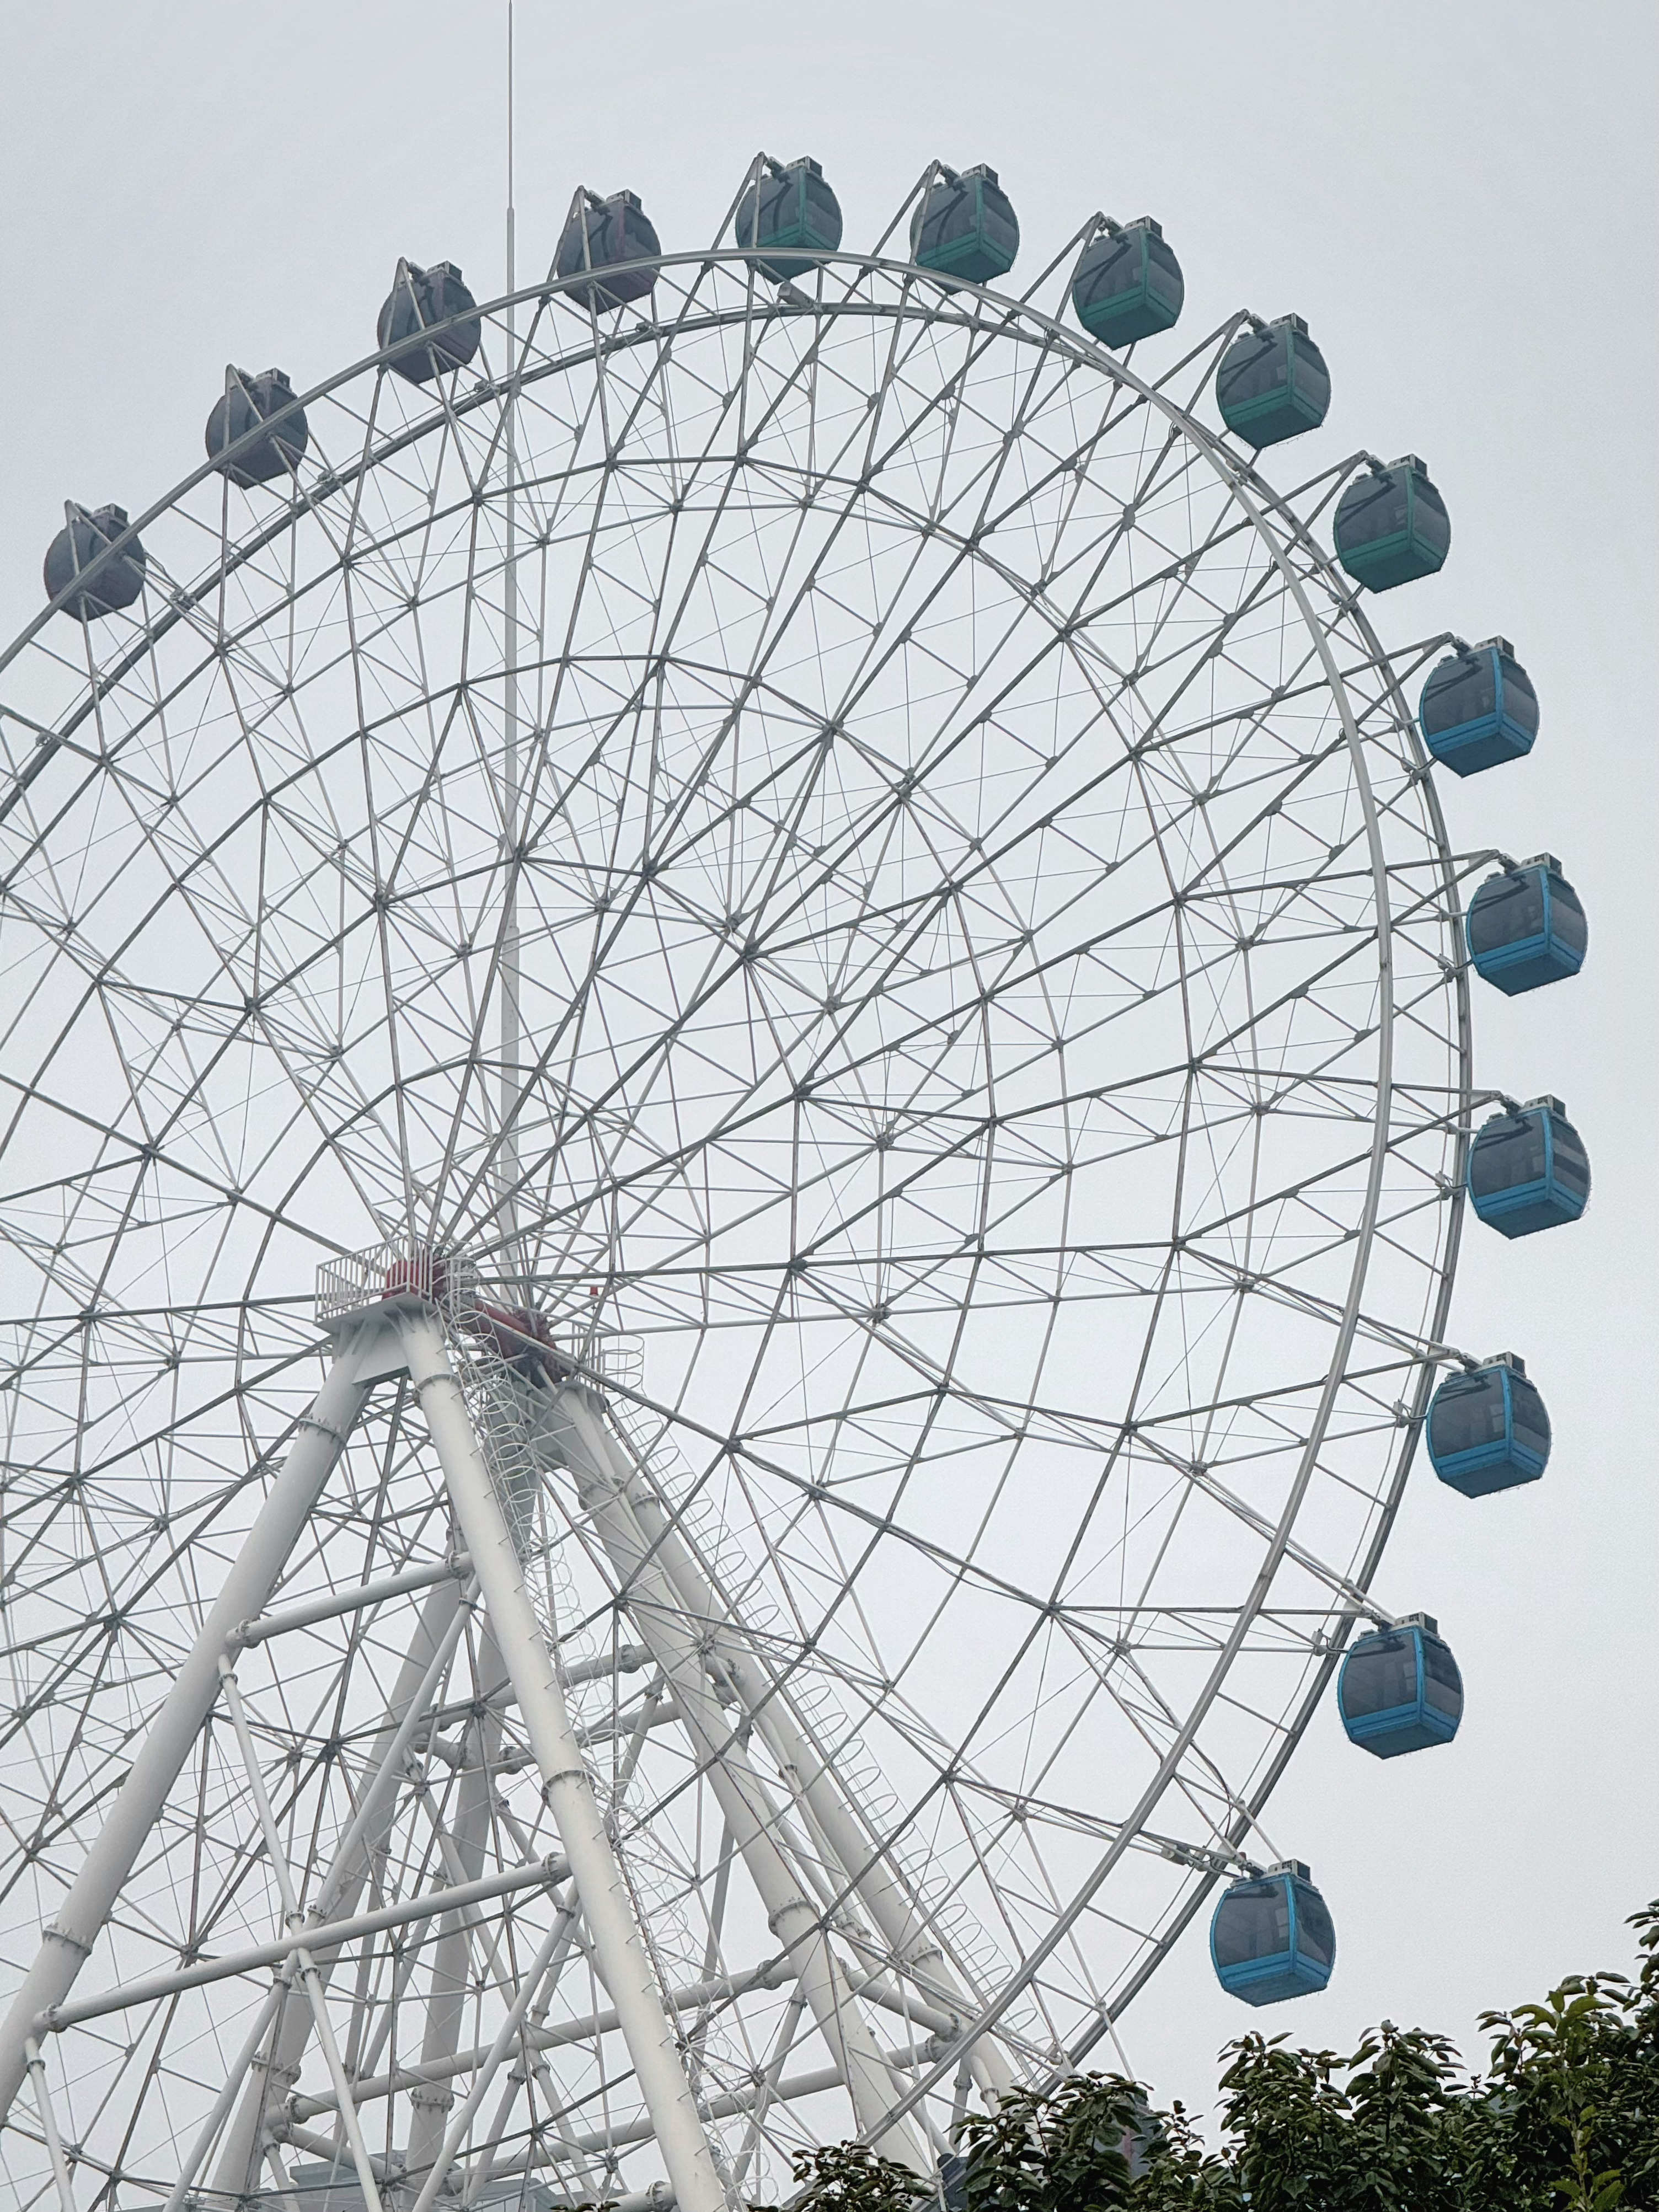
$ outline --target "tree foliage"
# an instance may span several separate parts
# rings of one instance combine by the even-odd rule
[[[1021,2088],[1010,2094],[994,2113],[970,2117],[962,2128],[963,2212],[1114,2212],[1129,2202],[1133,2168],[1126,2147],[1132,2144],[1146,2114],[1145,2100],[1134,2084],[1112,2076],[1075,2076],[1047,2094]]]
[[[1659,1902],[1635,1917],[1641,1960],[1636,1981],[1613,1972],[1570,1978],[1542,2002],[1482,2016],[1492,2042],[1486,2074],[1468,2078],[1445,2038],[1382,2022],[1350,2056],[1291,2047],[1284,2036],[1247,2035],[1223,2052],[1223,2146],[1211,2149],[1182,2106],[1155,2112],[1137,2084],[1110,2075],[1074,2075],[1045,2091],[1018,2090],[994,2112],[964,2120],[946,2196],[950,2212],[1659,2212]],[[799,2212],[923,2212],[935,2186],[857,2145],[831,2145],[797,2161]]]

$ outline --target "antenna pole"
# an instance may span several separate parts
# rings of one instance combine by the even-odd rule
[[[507,308],[508,380],[505,398],[504,722],[502,813],[502,915],[500,983],[500,1068],[499,1224],[505,1273],[521,1279],[527,1273],[520,1243],[518,1189],[520,1163],[516,1127],[521,1074],[520,944],[518,910],[520,824],[520,701],[516,488],[516,380],[518,364],[516,306]],[[514,0],[507,0],[507,159],[506,258],[507,294],[516,290],[514,88]]]
[[[510,295],[516,288],[515,248],[514,105],[514,0],[507,0],[507,190],[506,237],[507,289]]]

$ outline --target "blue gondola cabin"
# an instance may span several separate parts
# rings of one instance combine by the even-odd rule
[[[1523,757],[1532,747],[1539,728],[1540,711],[1537,693],[1507,640],[1495,636],[1474,646],[1461,645],[1431,672],[1419,698],[1419,723],[1426,748],[1436,761],[1463,777]]]
[[[658,273],[653,263],[661,252],[659,239],[636,195],[624,190],[601,201],[592,194],[580,193],[562,232],[555,253],[555,273],[561,281],[577,277],[588,270],[603,275],[569,285],[568,297],[589,312],[603,313],[646,297],[655,286]]]
[[[218,463],[232,482],[245,489],[289,476],[307,448],[308,431],[305,412],[296,405],[289,380],[282,370],[272,368],[255,376],[234,366],[227,368],[225,392],[210,410],[204,434],[208,457]],[[220,460],[229,447],[274,416],[279,417],[271,431],[252,441],[231,460]]]
[[[1184,279],[1177,259],[1155,220],[1145,216],[1125,227],[1111,222],[1085,247],[1073,278],[1071,294],[1074,312],[1090,335],[1109,347],[1121,347],[1170,329],[1177,321],[1184,300]]]
[[[756,255],[754,266],[775,282],[782,283],[806,273],[815,265],[811,255],[837,249],[842,236],[842,214],[838,202],[817,161],[805,157],[787,166],[768,161],[741,198],[735,220],[735,235],[739,247],[765,249]]]
[[[1330,1913],[1305,1864],[1291,1860],[1231,1885],[1220,1898],[1211,1923],[1210,1942],[1212,1964],[1223,1988],[1252,2005],[1263,2006],[1322,1990],[1331,1978],[1335,1956],[1335,1935]]]
[[[417,386],[467,365],[477,353],[482,339],[482,319],[473,312],[477,303],[458,266],[443,261],[425,269],[400,258],[392,289],[377,318],[377,339],[381,349],[395,348],[386,364],[396,374]],[[425,340],[421,334],[430,328],[435,334]]]
[[[1345,1655],[1338,1681],[1338,1711],[1349,1741],[1379,1758],[1387,1759],[1449,1742],[1457,1732],[1465,1699],[1460,1671],[1432,1617],[1421,1613],[1407,1616],[1392,1627],[1361,1635]]]
[[[1583,1143],[1558,1099],[1544,1096],[1487,1120],[1477,1133],[1469,1154],[1467,1176],[1468,1191],[1479,1218],[1510,1238],[1520,1237],[1574,1221],[1583,1212],[1590,1191],[1590,1169]]]
[[[969,283],[987,284],[1012,267],[1019,244],[1019,228],[1012,205],[1000,188],[996,172],[982,163],[958,173],[940,165],[914,213],[910,231],[911,257],[918,266]]]
[[[1522,1359],[1505,1352],[1465,1372],[1452,1373],[1443,1381],[1431,1401],[1426,1423],[1426,1441],[1431,1461],[1438,1479],[1471,1499],[1540,1479],[1548,1463],[1552,1437],[1547,1413],[1537,1388],[1528,1379]]]
[[[1575,975],[1583,965],[1589,939],[1584,908],[1554,856],[1544,853],[1483,881],[1472,901],[1466,919],[1466,937],[1472,965],[1480,976],[1509,996],[1522,994]]]
[[[65,502],[65,526],[52,540],[44,560],[43,578],[48,599],[56,599],[124,534],[130,524],[126,510],[112,504],[91,511],[74,502]],[[134,537],[84,585],[63,600],[62,611],[83,623],[130,608],[143,593],[148,560],[141,542]]]
[[[1229,430],[1255,449],[1266,448],[1320,426],[1330,404],[1331,383],[1325,361],[1300,316],[1290,315],[1267,325],[1253,321],[1234,339],[1223,357],[1216,375],[1216,397],[1220,413]]]
[[[1334,524],[1334,539],[1340,563],[1360,585],[1377,593],[1437,572],[1446,559],[1450,542],[1449,512],[1419,457],[1407,454],[1384,466],[1376,465],[1354,477],[1340,496]]]

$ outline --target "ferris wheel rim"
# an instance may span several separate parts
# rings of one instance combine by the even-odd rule
[[[799,304],[763,297],[754,251],[719,246],[641,257],[626,266],[664,274],[683,270],[741,269],[748,275],[748,297],[743,307],[682,313],[670,323],[636,317],[623,329],[622,308],[588,311],[592,337],[542,357],[529,375],[520,368],[476,380],[464,395],[442,393],[445,381],[459,382],[459,369],[439,377],[440,404],[385,435],[373,451],[331,470],[304,500],[291,498],[263,525],[243,532],[194,592],[179,586],[162,616],[143,627],[144,641],[177,620],[186,605],[285,529],[315,498],[336,492],[428,434],[436,419],[467,415],[552,375],[706,329],[764,321],[830,318],[853,313],[968,325],[988,337],[1022,337],[1021,323],[1033,325],[1047,345],[1057,343],[1076,366],[1093,369],[1158,410],[1203,453],[1228,484],[1242,478],[1289,529],[1306,556],[1316,562],[1353,612],[1359,609],[1358,588],[1340,584],[1334,564],[1276,489],[1243,457],[1108,349],[1021,296],[957,277],[946,279],[909,261],[838,250],[799,249],[821,271],[890,277],[908,291],[930,286],[939,296],[931,307],[799,297]],[[310,386],[180,478],[124,527],[0,652],[0,675],[79,592],[190,493],[224,472],[239,454],[253,450],[287,416],[303,412],[371,373],[382,376],[410,346],[406,337],[387,343]],[[424,327],[434,336],[470,319],[500,320],[523,307],[544,307],[592,282],[592,271],[516,288]],[[943,312],[956,295],[968,295],[1002,315],[997,327]],[[1205,336],[1175,369],[1224,342],[1244,318],[1240,309]],[[0,799],[0,819],[36,763],[30,761]],[[508,343],[529,347],[531,334],[508,331]],[[1366,456],[1358,452],[1333,473],[1345,472]],[[0,713],[35,726],[0,700]]]
[[[1459,1095],[1453,1109],[1458,1136],[1445,1238],[1439,1259],[1438,1281],[1425,1348],[1443,1340],[1449,1315],[1468,1196],[1462,1165],[1468,1152],[1474,1087],[1470,999],[1467,966],[1458,966],[1454,981],[1458,1031]],[[1403,1434],[1382,1511],[1352,1583],[1362,1596],[1369,1595],[1390,1538],[1416,1455],[1437,1370],[1431,1357],[1419,1359],[1410,1405],[1398,1408]],[[1417,724],[1406,705],[1392,662],[1356,592],[1351,612],[1370,648],[1372,666],[1387,671],[1399,726],[1406,731],[1417,763],[1440,865],[1442,891],[1455,927],[1460,923],[1461,900],[1440,799]],[[1356,1621],[1367,1616],[1357,1612],[1340,1620],[1334,1638],[1308,1686],[1297,1719],[1227,1832],[1235,1846],[1242,1844],[1281,1780],[1338,1668]],[[1084,2059],[1145,1985],[1206,1903],[1223,1872],[1213,1867],[1187,1891],[1150,1954],[1131,1970],[1116,2010],[1075,2039],[1054,2080]]]
[[[930,278],[910,264],[877,256],[820,253],[812,257],[823,268],[851,269],[860,278],[875,273],[897,280],[907,289],[928,282],[939,300],[915,311],[905,302],[872,303],[861,313],[977,323],[977,318],[940,318],[939,305],[958,294],[970,294],[1001,313],[1001,323],[989,336],[1024,335],[1015,327],[1022,319],[1039,328],[1046,343],[1057,339],[1073,358],[1158,409],[1170,426],[1205,454],[1230,495],[1240,504],[1297,598],[1304,624],[1326,663],[1328,684],[1340,703],[1346,744],[1369,799],[1369,778],[1345,684],[1284,554],[1249,503],[1255,492],[1295,534],[1299,551],[1315,559],[1330,578],[1333,567],[1286,503],[1186,410],[1097,345],[1070,331],[1026,300],[1012,300],[985,287]],[[324,489],[332,490],[380,465],[388,455],[427,434],[437,416],[487,404],[505,390],[517,391],[548,374],[599,355],[674,338],[685,330],[754,319],[754,256],[738,250],[717,250],[658,256],[642,264],[662,270],[694,266],[702,272],[723,264],[740,267],[748,274],[750,298],[742,307],[683,316],[672,325],[637,320],[632,328],[598,334],[599,317],[594,314],[595,344],[574,347],[540,362],[530,376],[520,369],[481,382],[456,408],[453,399],[386,437],[349,466],[331,471]],[[182,495],[219,471],[220,460],[208,460],[161,498],[109,548],[110,554],[176,505]],[[584,281],[580,276],[521,288],[478,307],[480,316],[498,314],[523,304],[544,303]],[[336,374],[295,399],[295,406],[311,404],[371,370],[382,371],[398,347],[393,343]],[[298,501],[242,535],[230,557],[237,560],[291,525]],[[803,301],[787,310],[793,317],[841,313],[843,303]],[[48,606],[0,661],[0,666],[36,633],[54,610]],[[1380,881],[1382,871],[1373,822],[1367,829],[1374,882]],[[170,608],[144,629],[146,638],[178,614],[178,594]],[[198,599],[229,564],[223,561],[188,598]],[[1340,593],[1346,612],[1356,613],[1357,593]],[[763,319],[779,313],[775,301],[763,308]],[[35,763],[29,763],[17,781],[23,785]],[[1213,336],[1194,350],[1200,352],[1217,342]],[[241,442],[258,441],[258,425]],[[274,1208],[266,1236],[276,1224]],[[1375,1198],[1367,1201],[1374,1222]],[[1377,909],[1386,921],[1386,901]],[[1374,1158],[1381,1139],[1373,1138]],[[1223,334],[1237,323],[1221,325]],[[1358,1305],[1351,1294],[1350,1312]]]
[[[1105,353],[1024,301],[1011,302],[983,288],[952,284],[951,290],[976,293],[996,307],[1007,309],[1010,322],[1018,315],[1041,325],[1066,343],[1078,360],[1108,373],[1120,388],[1131,388],[1161,410],[1179,434],[1206,453],[1230,499],[1244,505],[1243,480],[1255,487],[1255,473],[1176,403],[1146,385]],[[1342,1324],[1347,1332],[1342,1361],[1334,1363],[1322,1418],[1304,1451],[1301,1480],[1304,1488],[1312,1469],[1334,1401],[1340,1370],[1345,1370],[1354,1329],[1360,1317],[1364,1285],[1376,1226],[1379,1164],[1391,1124],[1387,1100],[1391,1097],[1393,1077],[1383,1040],[1379,1038],[1379,1070],[1370,1150],[1371,1172],[1368,1187],[1366,1225],[1363,1237],[1358,1237]],[[1365,747],[1344,678],[1329,651],[1329,631],[1313,619],[1304,596],[1299,594],[1304,627],[1327,659],[1327,687],[1338,702],[1347,748],[1355,774],[1370,808],[1367,829],[1379,944],[1385,939],[1391,915],[1386,890],[1388,872],[1376,826]],[[1170,1751],[1157,1778],[1156,1790],[1137,1808],[1137,1817],[1122,1824],[1124,1840],[1113,1847],[1112,1864],[1134,1835],[1143,1833],[1152,1808],[1167,1790],[1186,1748],[1189,1747],[1200,1720],[1224,1681],[1231,1652],[1218,1654],[1206,1699],[1189,1715],[1185,1740]],[[1340,1651],[1340,1644],[1327,1656],[1292,1726],[1285,1731],[1266,1778],[1252,1796],[1249,1814],[1237,1815],[1235,1823],[1242,1836],[1269,1796],[1303,1735]],[[1374,1534],[1362,1572],[1350,1578],[1350,1586],[1364,1594],[1377,1567],[1408,1469],[1416,1437],[1415,1425],[1408,1428],[1395,1462],[1383,1516]],[[1166,1939],[1136,1972],[1133,1982],[1115,2009],[1119,2013],[1142,1984],[1198,1908],[1215,1875],[1212,1871],[1200,1884],[1188,1883],[1182,1907]],[[1452,1198],[1450,1225],[1437,1257],[1435,1334],[1439,1334],[1449,1295],[1463,1197],[1460,1184]],[[219,461],[209,461],[161,500],[107,549],[107,557],[115,558],[123,545],[177,504],[185,493],[219,471]],[[387,356],[401,349],[386,347],[303,396],[295,404],[311,404],[368,370],[386,368]],[[1048,1952],[1031,1952],[1008,1978],[996,2013],[982,2014],[977,2027],[988,2027],[1014,1998]],[[863,270],[875,270],[914,282],[920,273],[910,264],[884,262],[875,257],[826,255],[816,257],[826,264],[850,261]],[[1295,528],[1297,550],[1304,558],[1316,559],[1333,580],[1335,574],[1328,558],[1319,552],[1310,534],[1275,494],[1271,496],[1276,518],[1280,509]],[[732,252],[657,257],[657,266],[669,268],[691,264],[740,263],[752,269],[752,254]],[[539,285],[525,288],[477,310],[488,316],[531,301],[544,301],[561,287]],[[1295,591],[1298,582],[1282,548],[1258,516],[1253,518],[1255,534],[1267,547],[1286,584]],[[482,406],[516,392],[527,380],[516,373],[490,380],[490,389],[469,403]],[[1257,1576],[1257,1596],[1237,1632],[1237,1642],[1267,1602],[1272,1573],[1265,1565]],[[642,345],[677,336],[684,324],[671,325],[649,325],[627,335],[629,343]],[[1346,613],[1363,625],[1380,669],[1389,665],[1357,604],[1357,594],[1343,592]],[[405,445],[425,434],[445,409],[442,405],[400,433],[397,443]],[[907,2111],[929,2092],[951,2062],[942,2062],[934,2075],[918,2082],[910,2095],[895,2112]],[[0,660],[1,669],[34,636],[56,608],[49,606]],[[1433,1371],[1426,1359],[1418,1358],[1416,1392],[1420,1405]],[[274,519],[267,534],[273,537],[295,520],[298,500]],[[1297,1505],[1291,1504],[1281,1517],[1280,1536],[1287,1539],[1295,1521]],[[748,320],[751,311],[748,306],[716,319],[728,324]],[[1437,854],[1443,866],[1449,855],[1443,830],[1437,822]],[[380,448],[360,462],[364,473],[379,465],[388,449]],[[1464,1087],[1468,1086],[1467,1023],[1464,1019],[1462,1062]],[[567,358],[584,362],[593,356],[594,349],[585,346]],[[1467,983],[1460,974],[1458,987],[1466,1013]],[[787,312],[804,320],[808,310],[795,307]],[[21,787],[35,764],[30,762],[18,780]],[[333,490],[343,478],[337,471],[327,488]],[[217,574],[222,576],[229,564],[229,548]],[[1064,1928],[1054,1935],[1049,1950],[1063,1938]],[[548,363],[537,374],[552,374],[556,364]],[[155,635],[155,624],[146,624],[145,639]],[[766,312],[769,317],[779,313],[775,302]],[[246,537],[237,544],[239,552],[250,542]],[[250,442],[258,436],[258,428],[248,434]],[[921,319],[940,319],[930,313]]]

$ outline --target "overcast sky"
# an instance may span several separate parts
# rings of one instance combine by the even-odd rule
[[[708,242],[755,149],[820,160],[843,203],[849,245],[872,241],[927,159],[994,164],[1017,204],[1033,267],[1092,210],[1158,216],[1185,268],[1195,331],[1237,307],[1304,315],[1331,363],[1336,396],[1321,457],[1358,447],[1425,455],[1452,509],[1455,542],[1445,572],[1374,609],[1385,637],[1506,634],[1538,684],[1543,729],[1528,762],[1443,790],[1460,849],[1554,850],[1589,908],[1592,949],[1579,980],[1510,1003],[1478,984],[1478,1080],[1520,1096],[1558,1093],[1589,1145],[1596,1188],[1582,1224],[1512,1246],[1472,1223],[1453,1314],[1457,1342],[1522,1352],[1553,1416],[1555,1456],[1541,1485],[1470,1504],[1419,1468],[1377,1589],[1385,1605],[1437,1613],[1468,1681],[1467,1722],[1453,1747],[1383,1765],[1348,1747],[1332,1709],[1319,1717],[1267,1818],[1274,1838],[1310,1862],[1337,1916],[1341,1959],[1326,1996],[1254,2016],[1215,1989],[1199,1927],[1122,2023],[1128,2057],[1159,2094],[1212,2104],[1215,2049],[1252,2024],[1339,2047],[1381,2015],[1443,2028],[1474,2051],[1478,2010],[1535,1995],[1567,1972],[1629,1963],[1623,1917],[1659,1889],[1659,1607],[1656,1607],[1655,946],[1656,143],[1659,7],[1343,0],[1149,6],[690,0],[580,9],[519,0],[520,268],[544,266],[574,184],[638,191],[669,249]],[[397,256],[459,261],[480,298],[502,289],[504,0],[289,0],[282,9],[58,3],[10,19],[0,79],[4,495],[0,500],[0,633],[15,634],[40,604],[40,561],[68,497],[142,510],[194,466],[225,362],[283,366],[302,387],[367,352]]]

